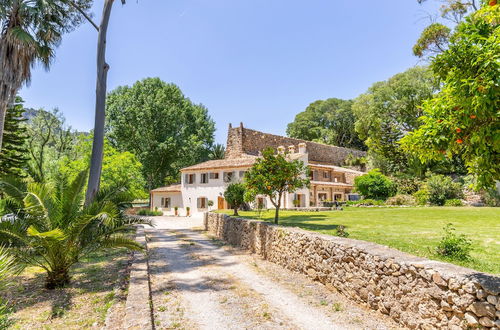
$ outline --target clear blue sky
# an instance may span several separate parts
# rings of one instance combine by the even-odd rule
[[[430,1],[423,6],[417,4],[417,0],[381,0],[377,1],[327,0],[295,1],[290,0],[128,0],[125,6],[116,0],[111,17],[108,41],[107,60],[111,67],[108,77],[108,91],[120,85],[130,85],[144,77],[159,77],[165,81],[177,84],[190,99],[207,107],[217,126],[216,141],[225,143],[227,123],[238,124],[241,120],[246,127],[277,134],[284,134],[288,123],[312,101],[332,97],[353,98],[362,93],[373,83],[387,78],[417,64],[418,60],[411,53],[411,47],[428,21],[427,14],[436,14],[437,2]],[[65,36],[49,73],[38,67],[33,73],[31,85],[21,91],[28,107],[58,108],[65,114],[68,124],[79,130],[90,130],[93,126],[94,115],[96,31],[89,24],[85,24]],[[95,21],[101,17],[102,0],[96,0],[93,10]]]

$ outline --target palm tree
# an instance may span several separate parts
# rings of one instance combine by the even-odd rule
[[[209,157],[211,160],[224,159],[225,155],[225,149],[224,145],[220,144],[214,144],[209,153]]]
[[[0,7],[0,130],[0,149],[1,151],[5,116],[8,107],[14,100],[16,94],[23,84],[30,81],[32,67],[37,63],[41,63],[47,70],[54,56],[54,49],[59,45],[63,33],[68,32],[81,22],[82,16],[93,0],[2,0]]]
[[[47,271],[46,287],[50,289],[63,286],[70,281],[70,268],[86,255],[101,249],[122,247],[134,250],[143,250],[142,246],[126,236],[126,232],[137,224],[151,224],[151,220],[125,216],[124,212],[132,199],[122,185],[114,188],[99,191],[92,203],[84,206],[84,191],[87,172],[82,172],[70,185],[63,178],[57,184],[39,183],[28,183],[14,179],[2,179],[0,183],[6,197],[3,203],[3,219],[0,223],[0,244],[8,245],[8,250],[19,264],[38,266]]]

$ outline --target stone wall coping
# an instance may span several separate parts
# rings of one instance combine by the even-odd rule
[[[424,269],[431,273],[438,272],[441,277],[446,280],[453,278],[460,280],[464,279],[478,282],[486,290],[491,294],[498,295],[500,292],[500,277],[495,275],[477,271],[472,269],[440,261],[432,260],[425,258],[412,255],[381,244],[360,240],[340,237],[309,231],[296,227],[287,227],[259,220],[247,219],[226,215],[224,216],[251,223],[257,223],[275,228],[279,230],[283,230],[300,234],[312,239],[316,238],[349,248],[357,250],[362,253],[366,253],[380,258],[380,261],[391,261],[402,266],[414,267],[417,269]]]

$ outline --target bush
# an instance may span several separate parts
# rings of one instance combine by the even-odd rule
[[[397,195],[389,198],[386,202],[387,205],[416,205],[416,200],[413,196],[405,194],[399,194]]]
[[[341,237],[345,237],[345,238],[349,236],[349,233],[345,230],[345,226],[341,225],[340,225],[336,228],[336,232],[337,236]]]
[[[393,195],[394,194],[395,186],[393,182],[386,176],[381,173],[379,169],[375,169],[370,171],[366,174],[355,178],[355,188],[357,192],[358,192],[366,198],[371,199],[384,200]]]
[[[449,199],[453,199],[462,197],[462,188],[460,184],[455,182],[449,177],[442,175],[433,175],[427,179],[425,183],[426,188],[429,194],[429,202],[434,205],[444,205],[445,201]]]
[[[446,199],[444,206],[452,206],[456,207],[459,206],[463,206],[463,204],[461,200],[459,199],[448,199],[447,201]]]
[[[429,201],[429,193],[426,188],[422,189],[421,189],[414,193],[413,196],[415,199],[417,204],[420,205],[427,205],[427,204]]]
[[[458,235],[455,233],[455,229],[450,222],[444,228],[444,235],[438,245],[436,251],[439,255],[453,259],[462,261],[470,259],[470,252],[472,249],[472,243],[464,234]]]
[[[159,211],[155,211],[147,209],[142,209],[137,212],[137,215],[146,216],[159,216],[163,215],[163,212]]]
[[[398,194],[408,195],[412,195],[413,194],[419,190],[422,184],[422,183],[418,178],[407,176],[409,177],[403,176],[405,177],[398,177],[394,179],[394,183]]]

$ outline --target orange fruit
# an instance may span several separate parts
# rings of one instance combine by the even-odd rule
[[[455,141],[459,144],[463,143],[463,140],[462,139],[458,139]]]
[[[461,132],[461,129],[460,128],[456,128],[456,132],[459,133]]]

